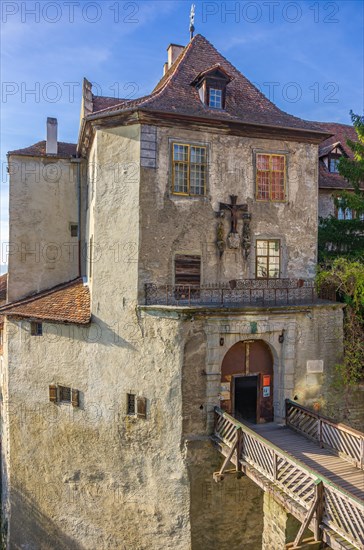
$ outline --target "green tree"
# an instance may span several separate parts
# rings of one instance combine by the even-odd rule
[[[358,382],[363,378],[364,372],[364,264],[360,261],[352,261],[342,257],[335,259],[329,269],[319,268],[316,280],[319,290],[323,290],[334,287],[338,295],[346,305],[344,316],[344,355],[342,363],[337,366],[338,372],[341,381],[345,384],[354,384]]]

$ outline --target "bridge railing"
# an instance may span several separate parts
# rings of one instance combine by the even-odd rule
[[[231,449],[236,448],[235,455],[237,463],[247,464],[275,485],[309,513],[313,506],[320,500],[315,515],[315,532],[318,533],[320,529],[328,528],[344,538],[356,548],[362,549],[364,544],[364,525],[362,519],[364,512],[364,506],[362,502],[333,484],[327,479],[311,470],[242,423],[236,420],[216,406],[215,411],[215,438]]]
[[[341,423],[337,423],[306,408],[288,399],[286,401],[286,425],[316,442],[322,447],[328,448],[343,458],[359,468],[364,469],[364,434]]]

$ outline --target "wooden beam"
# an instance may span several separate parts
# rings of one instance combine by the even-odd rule
[[[298,547],[303,537],[305,531],[308,527],[315,512],[317,508],[319,501],[319,495],[318,491],[315,491],[315,497],[311,507],[307,514],[306,518],[305,519],[302,523],[295,540],[294,541],[293,548]],[[322,484],[321,480],[318,484]]]

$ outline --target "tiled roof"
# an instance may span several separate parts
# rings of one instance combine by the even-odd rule
[[[89,324],[91,316],[89,288],[83,284],[83,280],[80,278],[27,297],[7,305],[0,308],[0,314],[19,317],[29,318],[38,320],[80,324]]]
[[[7,273],[6,273],[0,276],[0,303],[6,300],[7,286]]]
[[[10,151],[7,153],[10,155],[33,156],[60,158],[68,158],[72,156],[76,155],[76,151],[77,145],[72,143],[58,142],[58,153],[55,155],[46,155],[46,142],[47,141],[43,140],[32,145],[26,148]]]
[[[331,146],[336,143],[340,143],[344,151],[348,156],[348,157],[353,158],[353,153],[347,144],[347,138],[353,141],[357,141],[358,139],[354,126],[343,124],[338,123],[322,122],[317,122],[317,126],[321,128],[329,133],[333,134],[332,136],[320,143],[319,150],[319,155],[322,156],[327,148],[328,150],[329,146]]]
[[[353,185],[348,182],[347,180],[337,173],[332,173],[328,171],[328,169],[321,159],[319,162],[319,188],[322,189],[324,188],[329,189],[353,189]]]
[[[334,123],[317,122],[317,125],[327,131],[333,134],[331,137],[323,141],[319,146],[319,157],[322,157],[326,155],[333,149],[335,145],[340,145],[349,158],[353,158],[353,153],[347,144],[347,138],[353,141],[357,141],[358,137],[354,127],[349,125]],[[350,183],[338,173],[331,173],[321,159],[319,162],[319,188],[334,189],[353,189],[353,185]]]
[[[201,35],[196,35],[183,50],[175,62],[150,95],[135,100],[123,101],[118,104],[102,109],[101,113],[129,110],[137,107],[142,110],[163,112],[216,120],[291,128],[320,132],[318,125],[290,115],[282,111],[269,100]],[[217,65],[231,77],[231,82],[227,85],[225,109],[221,110],[212,109],[201,102],[198,91],[195,86],[191,85],[198,75]],[[98,113],[94,112],[92,116]]]
[[[109,108],[119,104],[122,102],[128,101],[128,100],[120,98],[111,97],[103,96],[97,96],[93,95],[93,110],[94,112]]]

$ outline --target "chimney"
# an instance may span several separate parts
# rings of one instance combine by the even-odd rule
[[[174,44],[170,44],[167,49],[168,55],[168,70],[173,65],[177,58],[183,50],[184,46]]]
[[[57,127],[58,123],[56,118],[52,118],[48,117],[47,120],[47,130],[46,151],[46,155],[51,154],[55,155],[58,153],[57,132]]]
[[[163,76],[165,75],[168,70],[168,62],[165,62],[163,66]]]

